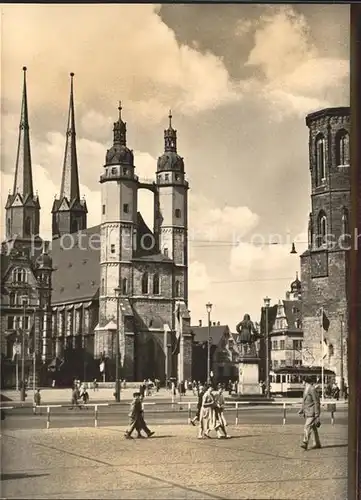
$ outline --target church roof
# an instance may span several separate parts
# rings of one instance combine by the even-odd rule
[[[210,328],[210,334],[212,341],[212,345],[218,345],[225,333],[229,333],[229,329],[228,325],[212,325]],[[191,330],[194,335],[194,342],[198,343],[207,342],[208,340],[208,326],[191,326]]]
[[[53,287],[52,300],[53,305],[71,302],[96,299],[98,295],[100,280],[100,270],[99,266],[100,256],[100,224],[90,228],[59,239],[52,242],[51,254],[53,261],[53,267],[55,270],[52,277],[52,283]]]

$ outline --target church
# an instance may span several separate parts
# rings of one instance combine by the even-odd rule
[[[160,379],[181,374],[183,379],[191,378],[192,354],[192,337],[188,307],[188,186],[183,158],[177,153],[177,135],[169,113],[169,126],[164,132],[164,151],[158,159],[153,181],[143,180],[137,175],[133,152],[127,145],[127,130],[119,103],[118,118],[113,127],[113,140],[105,155],[104,166],[100,167],[101,205],[101,220],[98,226],[87,228],[87,205],[79,190],[79,171],[76,144],[76,130],[74,96],[74,73],[70,75],[70,99],[60,194],[53,202],[52,213],[52,242],[44,242],[39,235],[41,186],[38,186],[40,195],[34,194],[32,171],[26,76],[24,67],[24,78],[18,147],[13,187],[6,204],[6,239],[2,245],[2,296],[1,317],[2,327],[1,344],[3,385],[14,385],[15,364],[24,346],[26,371],[25,376],[29,384],[33,376],[32,365],[36,365],[37,384],[50,378],[61,384],[69,384],[74,377],[89,380],[102,376],[105,381],[115,380],[115,366],[117,329],[119,333],[120,377],[127,380]],[[153,193],[154,227],[149,228],[138,210],[138,193],[143,188]],[[179,356],[175,356],[180,328],[182,332],[182,367],[177,367]],[[176,306],[179,312],[177,321]]]

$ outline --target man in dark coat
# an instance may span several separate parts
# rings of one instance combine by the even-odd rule
[[[299,414],[304,416],[305,419],[303,440],[301,446],[304,450],[308,450],[309,440],[312,432],[314,436],[315,448],[321,448],[320,437],[319,439],[318,429],[320,426],[320,400],[319,395],[310,378],[305,378],[305,386],[303,396],[302,407]]]
[[[131,409],[129,414],[130,420],[130,427],[125,433],[125,437],[129,439],[131,436],[134,430],[137,430],[138,438],[142,437],[141,435],[141,431],[144,430],[149,438],[150,437],[155,434],[148,428],[144,419],[144,415],[142,403],[142,398],[139,392],[135,392],[137,393],[133,393],[133,400],[131,404]]]

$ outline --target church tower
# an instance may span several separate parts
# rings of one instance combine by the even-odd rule
[[[171,259],[174,263],[173,290],[173,299],[178,300],[183,300],[187,305],[188,299],[188,189],[188,183],[185,179],[184,161],[182,157],[177,154],[177,133],[172,126],[172,116],[170,111],[169,116],[169,127],[164,133],[164,153],[158,158],[157,171],[158,212],[157,219],[160,252]]]
[[[134,157],[133,152],[126,146],[126,124],[122,118],[122,108],[119,102],[119,117],[113,128],[113,146],[107,151],[104,171],[100,178],[101,188],[101,202],[102,206],[100,232],[101,247],[100,254],[100,285],[99,308],[99,323],[97,329],[95,351],[109,358],[114,358],[116,346],[114,342],[117,313],[123,313],[117,310],[117,294],[125,298],[133,294],[133,272],[132,261],[136,246],[137,232],[137,200],[138,178],[135,174]],[[120,337],[121,346],[122,366],[124,359],[124,336],[122,331]],[[133,376],[127,373],[128,380]]]
[[[70,97],[67,128],[66,135],[66,142],[61,184],[60,197],[54,200],[52,211],[52,233],[53,239],[60,237],[65,234],[69,234],[86,229],[87,223],[87,209],[85,199],[80,199],[79,186],[78,164],[77,157],[75,119],[73,81],[74,73],[70,74],[71,80]]]
[[[346,340],[347,336],[346,325],[347,312],[348,250],[350,246],[349,223],[350,197],[349,141],[350,125],[350,110],[347,106],[320,110],[307,116],[306,123],[309,129],[309,162],[311,177],[311,211],[309,215],[308,248],[301,257],[301,271],[304,339],[303,348],[309,359],[313,359],[314,366],[320,366],[322,353],[321,346],[321,329],[320,310],[323,309],[330,322],[329,330],[325,334],[328,346],[328,354],[325,359],[325,367],[335,371],[338,383],[343,375],[346,379]]]
[[[18,245],[30,247],[34,238],[39,240],[40,209],[39,198],[34,192],[33,187],[32,164],[31,160],[30,137],[28,113],[27,90],[26,74],[27,68],[23,66],[23,91],[18,144],[15,171],[13,190],[8,196],[5,208],[6,214],[6,243],[14,242],[16,248]]]

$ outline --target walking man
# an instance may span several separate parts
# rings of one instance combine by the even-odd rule
[[[197,411],[195,416],[192,420],[191,418],[191,423],[194,427],[196,425],[196,421],[200,421],[200,414],[202,406],[203,395],[204,395],[205,390],[203,386],[199,386],[201,387],[197,387],[198,394],[196,395],[198,396]]]
[[[134,392],[133,395],[133,400],[131,404],[131,409],[129,414],[130,420],[130,428],[126,431],[124,436],[128,439],[130,439],[132,434],[134,430],[137,430],[138,438],[142,437],[141,434],[141,430],[145,431],[148,437],[150,437],[155,434],[148,428],[144,419],[144,414],[140,392]]]
[[[314,448],[317,449],[321,448],[321,444],[319,436],[318,429],[321,425],[320,420],[320,400],[318,392],[314,386],[311,379],[308,376],[305,380],[305,386],[303,396],[302,407],[299,414],[304,416],[305,419],[303,440],[301,446],[304,450],[308,449],[309,442],[311,433],[313,432],[315,444]]]

